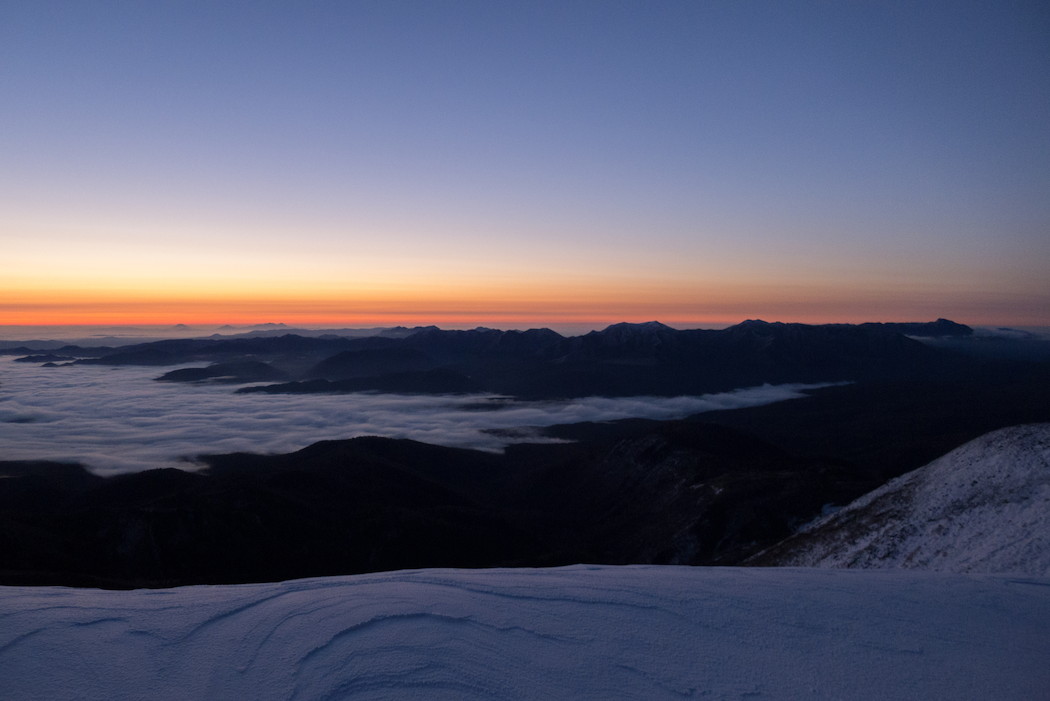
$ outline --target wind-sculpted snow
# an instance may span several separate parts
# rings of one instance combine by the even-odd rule
[[[512,440],[506,431],[512,429],[533,441],[542,440],[523,428],[587,421],[604,421],[631,417],[673,419],[704,411],[751,406],[800,397],[805,389],[823,385],[787,385],[755,387],[714,395],[671,397],[584,398],[570,401],[502,402],[483,395],[438,396],[377,394],[320,395],[283,395],[235,394],[227,385],[155,383],[157,368],[88,366],[46,368],[4,359],[0,361],[0,447],[3,460],[42,459],[81,462],[98,473],[111,474],[163,467],[190,467],[185,461],[199,455],[235,452],[291,452],[321,440],[371,435],[413,439],[439,445],[499,450]],[[486,402],[493,410],[478,411]]]
[[[202,586],[168,590],[110,591],[12,587],[0,589],[0,697],[12,699],[547,699],[807,698],[892,699],[1036,699],[1050,689],[1050,579],[940,574],[715,568],[577,566],[550,570],[426,570],[236,586]]]
[[[961,572],[1012,572],[1050,577],[1050,424],[1032,424],[991,432],[958,448],[926,466],[903,475],[810,526],[796,536],[756,558],[763,563],[796,566],[880,568],[894,567]]]

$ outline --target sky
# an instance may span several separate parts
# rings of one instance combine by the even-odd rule
[[[917,321],[945,317],[972,324],[1050,325],[1050,9],[1042,2],[441,2],[65,2],[0,0],[0,324],[260,323],[485,325],[512,328],[658,320],[682,327],[753,319],[808,322]]]

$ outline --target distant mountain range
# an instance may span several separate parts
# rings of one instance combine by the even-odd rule
[[[924,324],[846,324],[806,325],[752,320],[721,330],[676,330],[660,323],[618,324],[580,336],[566,338],[548,329],[504,331],[494,329],[444,330],[433,327],[385,329],[368,336],[249,335],[232,338],[176,339],[112,348],[62,347],[48,351],[59,365],[62,357],[77,357],[76,364],[171,366],[176,364],[211,363],[196,369],[178,369],[157,378],[164,381],[217,381],[248,384],[268,381],[275,384],[243,388],[247,392],[288,393],[387,391],[415,393],[485,392],[529,398],[702,394],[767,383],[861,381],[956,375],[969,372],[974,361],[964,354],[921,342],[913,338],[964,339],[972,336],[971,328],[942,319]],[[29,362],[37,349],[26,347],[7,351],[25,353]]]

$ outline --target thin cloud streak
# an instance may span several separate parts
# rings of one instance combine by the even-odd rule
[[[705,411],[753,406],[803,396],[802,391],[824,385],[770,385],[701,396],[604,398],[594,397],[563,401],[505,402],[488,395],[429,396],[380,394],[314,395],[235,394],[229,385],[157,383],[157,368],[84,366],[48,368],[2,360],[0,364],[0,458],[5,459],[41,459],[80,462],[99,474],[110,475],[163,467],[196,468],[195,456],[242,451],[262,453],[287,453],[321,440],[376,435],[417,440],[442,445],[496,451],[527,436],[529,428],[584,421],[607,421],[626,418],[674,419]],[[493,434],[492,430],[518,432],[519,438]],[[478,411],[479,405],[497,408]]]

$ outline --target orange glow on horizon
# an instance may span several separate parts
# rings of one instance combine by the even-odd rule
[[[43,280],[8,279],[0,283],[0,325],[28,326],[111,325],[245,325],[280,322],[290,325],[343,327],[408,325],[487,326],[506,328],[594,325],[655,320],[682,328],[736,323],[749,318],[802,323],[856,323],[868,321],[930,321],[942,316],[973,325],[1047,325],[1046,305],[1023,295],[912,284],[891,286],[831,283],[709,279],[645,279],[595,275],[572,278],[456,277],[423,279],[406,276],[381,280],[306,280],[299,286],[286,283],[265,289],[258,283],[240,286],[226,284],[173,285],[166,281],[135,285],[127,281],[104,286],[45,285]]]
[[[657,320],[679,328],[729,325],[749,318],[802,323],[858,323],[868,321],[930,321],[941,316],[972,325],[1047,325],[1046,317],[1039,305],[1018,306],[1015,299],[992,305],[940,298],[925,298],[916,303],[900,295],[889,299],[854,292],[835,295],[816,295],[814,290],[798,290],[761,302],[757,295],[722,289],[718,295],[685,296],[635,290],[586,290],[547,290],[540,293],[483,291],[450,293],[385,295],[377,294],[331,298],[230,298],[166,295],[79,294],[4,295],[0,300],[0,325],[23,326],[216,325],[245,325],[280,322],[290,325],[348,327],[435,325],[449,327],[490,326],[500,328],[591,325],[597,327],[613,323]]]

